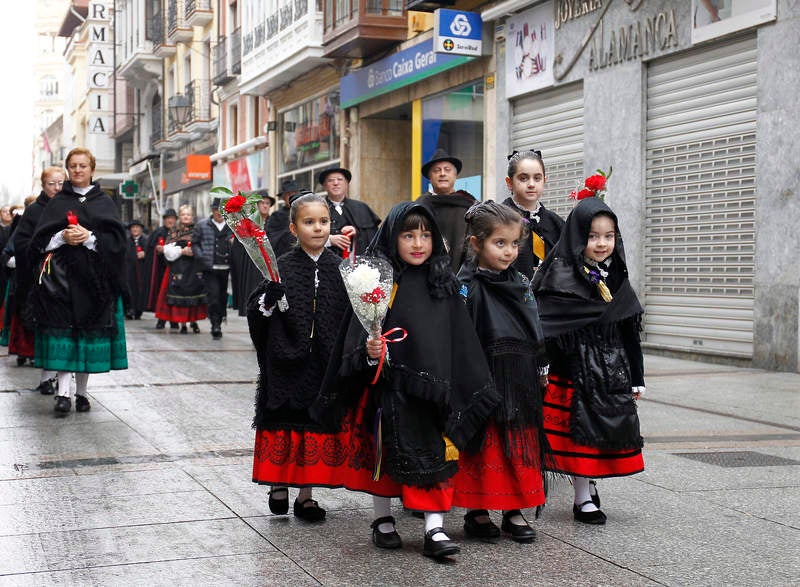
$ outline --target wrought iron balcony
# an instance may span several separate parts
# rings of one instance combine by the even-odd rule
[[[185,86],[185,91],[184,95],[188,98],[190,107],[190,114],[188,122],[184,125],[187,132],[206,132],[212,129],[214,126],[211,113],[211,84],[210,80],[200,80],[198,79],[191,82]]]
[[[407,19],[403,0],[324,0],[325,4],[323,45],[325,57],[338,57],[363,58],[391,47],[407,38]]]
[[[186,23],[183,5],[183,0],[169,0],[167,16],[168,28],[168,37],[171,42],[184,42],[191,41],[193,37],[193,28]]]
[[[165,37],[164,14],[159,12],[150,17],[146,30],[146,34],[153,44],[154,53],[158,56],[162,57],[174,55],[176,51],[176,47],[174,43],[169,43]]]
[[[162,113],[160,105],[160,106],[152,111],[151,124],[150,144],[151,150],[155,150],[155,145],[163,140],[163,130]]]
[[[227,37],[220,37],[216,46],[212,48],[212,55],[213,75],[212,80],[214,84],[220,86],[226,84],[241,73],[241,38],[239,29],[237,29]]]
[[[209,23],[213,18],[213,12],[211,6],[211,0],[184,0],[184,7],[185,21],[188,26],[203,26]]]
[[[241,44],[241,31],[238,27],[228,36],[229,43],[228,52],[230,56],[231,69],[231,73],[238,76],[241,72],[241,59],[242,55]]]

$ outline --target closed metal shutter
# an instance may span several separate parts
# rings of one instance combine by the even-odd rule
[[[645,286],[646,298],[645,335],[647,346],[752,359],[754,290],[757,54],[754,36],[654,62],[648,69],[647,89]]]
[[[512,150],[536,149],[542,152],[547,178],[543,201],[544,206],[565,218],[573,208],[573,202],[567,197],[583,180],[583,140],[584,130],[583,85],[579,83],[536,93],[513,102],[511,136]]]

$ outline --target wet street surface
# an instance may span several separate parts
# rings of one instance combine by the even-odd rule
[[[315,497],[329,513],[324,524],[312,524],[268,512],[266,487],[251,483],[253,432],[251,425],[257,364],[244,319],[230,315],[221,341],[212,341],[207,321],[198,335],[156,329],[151,313],[142,321],[126,321],[130,369],[89,377],[90,412],[54,418],[54,398],[32,391],[39,382],[39,370],[21,366],[0,346],[0,585],[498,585],[794,585],[800,583],[800,376],[646,355],[647,394],[640,404],[646,472],[630,477],[597,482],[608,524],[592,527],[572,521],[572,491],[567,480],[556,480],[542,516],[532,524],[539,534],[534,544],[518,544],[503,536],[493,544],[466,539],[463,530],[463,509],[446,515],[445,526],[463,553],[443,564],[422,557],[423,524],[395,503],[394,513],[405,546],[399,551],[380,551],[371,544],[372,498],[343,490],[315,490]]]

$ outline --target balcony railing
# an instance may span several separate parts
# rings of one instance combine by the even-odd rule
[[[145,38],[153,42],[154,45],[161,44],[164,38],[164,29],[163,14],[159,12],[147,18],[145,29]]]
[[[213,14],[211,6],[211,0],[184,0],[184,12],[186,23],[190,26],[202,26],[213,20]]]
[[[188,41],[192,40],[193,34],[193,30],[191,26],[186,23],[185,14],[183,7],[183,0],[169,0],[167,16],[168,29],[168,37],[173,41]]]
[[[229,40],[229,46],[228,50],[230,55],[231,65],[231,73],[238,76],[241,72],[241,58],[242,54],[241,47],[241,32],[239,27],[232,32],[228,38]]]
[[[220,37],[216,46],[212,48],[212,53],[213,75],[212,80],[215,85],[224,85],[241,73],[241,41],[240,30],[238,28],[227,37]]]
[[[152,112],[151,125],[150,146],[152,150],[155,150],[155,144],[163,140],[163,133],[162,110],[159,104],[158,108],[154,108]]]
[[[191,115],[189,121],[185,126],[190,127],[195,123],[202,123],[211,121],[211,85],[210,80],[194,80],[185,86],[185,94],[189,100]]]

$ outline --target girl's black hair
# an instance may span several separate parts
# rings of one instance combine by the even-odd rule
[[[475,236],[480,246],[499,225],[518,225],[520,229],[520,241],[528,235],[528,227],[522,216],[512,207],[490,200],[483,202],[479,202],[471,206],[465,214],[465,219],[467,226],[465,249],[472,258],[474,251],[469,245],[469,237]]]
[[[413,211],[408,214],[404,218],[400,228],[400,232],[406,232],[421,229],[427,231],[431,230],[429,218],[420,212]]]
[[[543,161],[541,150],[532,150],[518,151],[514,150],[508,157],[507,177],[512,178],[517,172],[519,163],[523,160],[531,159],[539,161],[542,167],[542,172],[546,177],[545,165]]]
[[[311,192],[309,192],[293,200],[290,209],[290,223],[295,223],[300,208],[311,203],[322,203],[327,209],[327,203],[324,197],[318,195]]]

